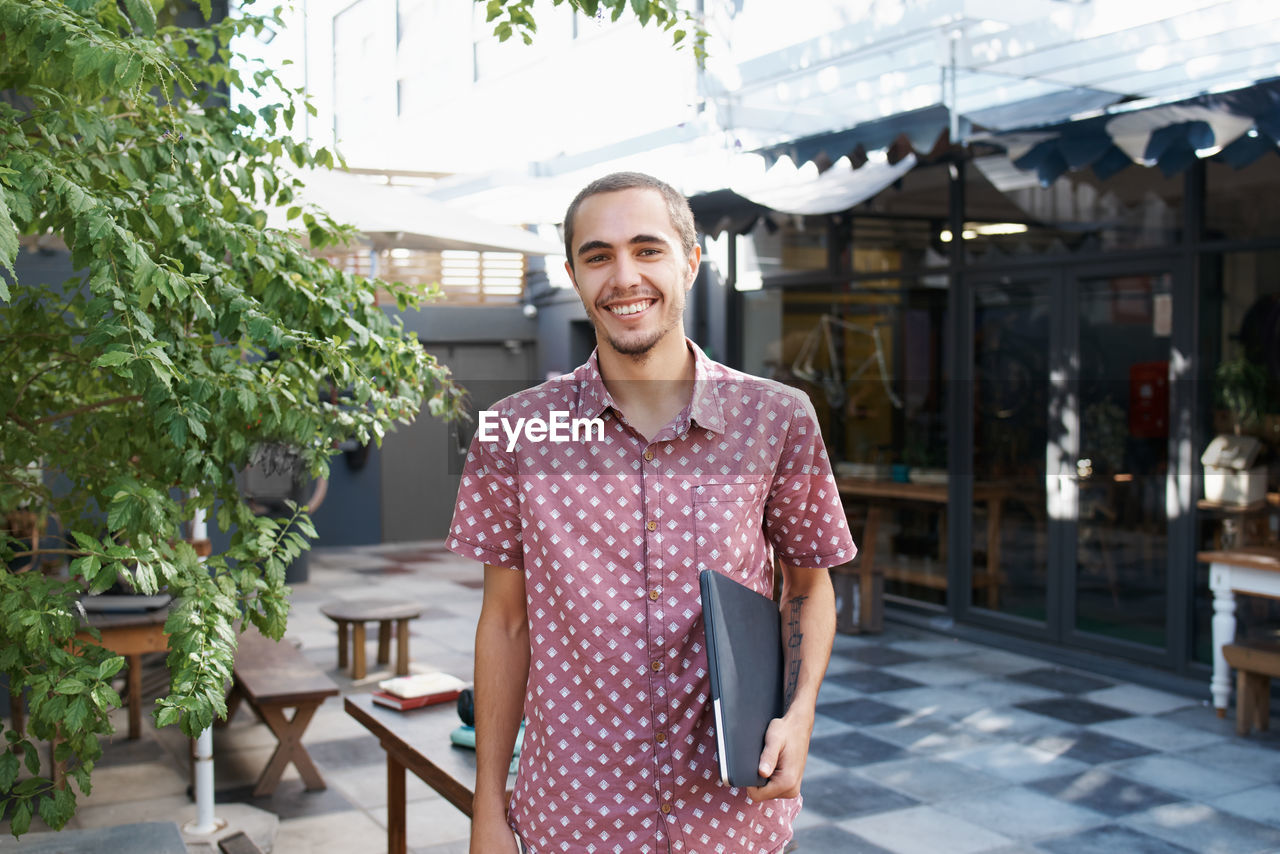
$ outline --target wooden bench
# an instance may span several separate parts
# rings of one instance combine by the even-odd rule
[[[255,797],[269,795],[273,792],[288,764],[293,763],[301,776],[307,790],[321,790],[327,787],[302,742],[304,732],[315,712],[325,699],[340,694],[336,684],[289,642],[268,640],[253,627],[240,635],[234,666],[233,685],[227,699],[227,721],[231,720],[242,700],[247,701],[260,718],[269,726],[279,743],[258,781],[253,793]],[[286,709],[296,709],[291,719],[286,716]]]
[[[1254,728],[1265,732],[1269,727],[1270,695],[1270,681],[1272,677],[1280,678],[1280,643],[1237,643],[1226,645],[1222,650],[1227,662],[1237,670],[1237,734],[1248,735]]]

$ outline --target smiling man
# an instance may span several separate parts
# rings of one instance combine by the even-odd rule
[[[524,435],[512,443],[474,440],[461,481],[448,546],[485,564],[483,604],[476,635],[477,772],[471,854],[657,854],[661,852],[777,854],[790,840],[820,685],[834,636],[834,599],[827,569],[855,555],[811,404],[796,390],[731,370],[708,359],[683,335],[683,312],[701,260],[692,217],[685,198],[660,180],[636,173],[615,173],[588,185],[569,206],[565,221],[567,269],[597,334],[597,350],[577,371],[495,404],[500,418],[545,418],[553,411],[605,422],[599,440],[549,444]],[[782,567],[787,711],[769,727],[760,761],[761,787],[738,789],[719,783],[698,583],[699,570],[713,568],[764,594],[772,593],[775,559]],[[528,723],[511,803],[505,795],[507,765],[522,716]]]

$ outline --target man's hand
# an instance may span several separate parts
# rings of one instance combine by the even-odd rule
[[[812,714],[806,716],[800,708],[794,708],[782,718],[776,718],[769,724],[758,769],[760,776],[767,778],[766,785],[759,787],[748,787],[746,791],[751,800],[757,802],[777,798],[791,798],[799,795],[814,721]]]
[[[473,819],[470,840],[470,854],[517,854],[518,848],[512,831],[504,819],[499,817],[490,819]]]

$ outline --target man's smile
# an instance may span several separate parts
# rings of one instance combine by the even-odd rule
[[[610,305],[606,307],[608,311],[616,316],[623,317],[637,314],[645,310],[654,304],[657,300],[647,298],[636,301]]]

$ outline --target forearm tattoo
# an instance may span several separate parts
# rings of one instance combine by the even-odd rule
[[[790,599],[788,617],[786,625],[786,644],[785,657],[788,669],[784,692],[784,710],[789,708],[797,689],[802,662],[800,648],[803,638],[801,627],[801,613],[803,604],[807,597],[802,595]]]

